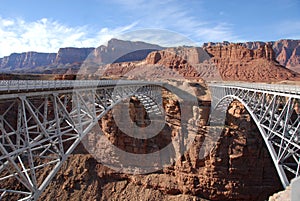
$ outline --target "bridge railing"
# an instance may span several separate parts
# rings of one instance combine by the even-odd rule
[[[238,87],[256,89],[276,92],[280,92],[294,94],[300,94],[300,85],[296,85],[280,84],[275,84],[257,83],[251,83],[233,82],[218,82],[214,83],[210,83],[210,85],[215,85],[221,87]]]
[[[0,92],[15,91],[21,91],[38,90],[36,89],[45,90],[49,90],[65,88],[87,87],[107,86],[112,85],[122,84],[122,85],[139,83],[140,84],[148,84],[152,82],[141,81],[121,80],[0,80]]]

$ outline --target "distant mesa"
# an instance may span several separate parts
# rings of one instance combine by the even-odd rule
[[[138,42],[124,41],[116,39],[111,39],[106,46],[102,45],[97,48],[83,48],[67,47],[59,49],[58,53],[40,53],[34,52],[18,53],[14,53],[9,56],[4,57],[0,59],[0,72],[11,73],[58,73],[63,73],[69,70],[76,72],[80,67],[83,62],[88,58],[92,58],[99,64],[105,64],[112,63],[120,61],[132,61],[143,60],[151,51],[164,49],[162,47],[143,42]]]
[[[9,71],[13,72],[18,70],[19,69],[31,69],[40,66],[46,66],[51,64],[55,62],[56,57],[56,53],[47,53],[29,52],[25,52],[27,53],[23,53],[17,54],[19,53],[14,53],[9,56],[3,57],[5,58],[0,58],[0,68],[2,72],[5,71]]]
[[[71,64],[77,62],[83,62],[88,56],[91,52],[95,50],[95,48],[80,48],[69,47],[65,48],[60,48],[57,54],[56,53],[56,58],[54,64],[66,64],[70,63]],[[50,62],[49,66],[51,64]]]
[[[98,64],[107,64],[119,62],[139,61],[144,59],[151,52],[155,50],[160,50],[164,49],[164,48],[160,46],[147,43],[138,41],[137,42],[127,41],[116,39],[112,39],[108,42],[107,46],[101,45],[100,47],[96,48],[94,52],[93,53],[94,58],[96,58]]]
[[[300,40],[281,40],[273,42],[261,42],[257,41],[253,42],[233,43],[226,41],[218,43],[204,43],[202,47],[177,47],[165,48],[158,45],[137,41],[137,42],[112,39],[106,45],[102,45],[96,48],[78,48],[70,47],[60,48],[58,53],[48,53],[28,52],[19,54],[15,53],[0,59],[0,72],[5,73],[69,74],[81,74],[98,75],[118,77],[125,76],[131,71],[142,72],[141,66],[146,65],[163,66],[174,71],[184,77],[189,79],[200,78],[211,80],[217,79],[228,80],[255,81],[269,82],[270,81],[293,80],[299,80],[300,66]],[[163,68],[156,72],[148,72],[151,76],[157,73],[164,73]],[[170,72],[168,76],[174,76]]]

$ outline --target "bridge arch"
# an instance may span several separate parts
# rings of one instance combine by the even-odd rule
[[[224,126],[225,124],[226,118],[226,114],[231,103],[235,100],[236,100],[243,104],[247,111],[248,112],[255,123],[262,137],[267,148],[274,163],[274,165],[278,173],[280,179],[284,187],[286,187],[289,183],[289,181],[285,173],[283,168],[277,161],[277,156],[275,151],[272,145],[266,136],[268,135],[262,127],[258,118],[244,100],[237,96],[233,95],[226,95],[220,100],[219,101],[213,109],[211,116],[215,116],[214,112],[220,110],[225,113],[223,113],[222,118],[224,118],[224,120],[222,121],[218,121],[219,125],[221,122]],[[218,112],[218,115],[220,115],[220,112]]]
[[[184,101],[179,102],[181,110],[188,114],[180,119],[182,124],[187,124],[189,118],[194,116],[191,112],[194,105],[198,105],[198,101],[196,97],[186,91],[185,89],[181,90],[174,86],[157,82],[129,81],[107,80],[102,81],[96,80],[86,80],[80,81],[76,81],[9,81],[0,87],[0,91],[5,93],[0,94],[0,104],[7,104],[0,108],[0,137],[1,141],[0,146],[0,199],[12,195],[16,195],[18,199],[22,198],[30,200],[37,200],[40,195],[48,185],[66,159],[73,151],[87,133],[98,124],[98,120],[114,107],[125,99],[135,96],[142,102],[151,104],[148,108],[153,114],[154,118],[159,117],[164,112],[160,111],[163,97],[161,97],[162,89],[166,89]],[[193,138],[182,135],[175,136],[179,139],[174,139],[175,143],[179,143],[180,153],[176,153],[176,157],[187,149],[189,145],[193,142]],[[9,189],[5,188],[7,179],[11,179],[15,182],[19,183],[21,187],[13,186],[16,189]],[[38,177],[47,165],[51,165],[50,170],[43,174],[42,180]],[[171,162],[167,154],[162,160]],[[159,129],[159,126],[150,124],[150,126]],[[40,163],[35,163],[37,158]]]
[[[300,91],[297,86],[289,85],[261,84],[239,83],[212,83],[210,87],[212,94],[212,110],[210,120],[211,125],[223,126],[225,122],[227,109],[230,103],[235,99],[242,103],[254,121],[262,136],[273,161],[283,186],[285,187],[289,185],[291,179],[298,177],[300,168],[300,112]],[[222,130],[219,130],[219,135]]]

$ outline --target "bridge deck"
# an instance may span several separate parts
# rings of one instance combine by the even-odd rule
[[[156,82],[141,81],[129,80],[0,80],[0,94],[23,93],[34,91],[49,91],[67,89],[85,88],[96,87],[103,87],[121,85],[143,85],[143,84],[147,85],[151,84],[160,85],[160,83]]]
[[[299,94],[300,96],[300,85],[284,84],[275,84],[257,83],[238,82],[212,82],[208,84],[211,86],[216,86],[226,88],[230,87],[241,88],[245,88],[257,90],[266,91],[278,92],[288,94]]]

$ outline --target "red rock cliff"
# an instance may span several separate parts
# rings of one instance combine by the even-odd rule
[[[272,45],[272,47],[275,53],[276,59],[280,64],[284,66],[300,73],[300,53],[299,49],[300,45],[300,40],[283,39],[281,40],[269,42],[264,42],[258,41],[248,42],[242,43],[243,46],[249,49],[253,49],[254,50],[260,48],[266,44],[268,44]],[[224,45],[226,44],[224,43],[218,43]],[[207,46],[209,45],[208,43],[204,45]],[[210,45],[215,45],[217,44],[211,44],[210,42]]]
[[[18,69],[33,68],[41,66],[46,66],[54,62],[56,55],[55,53],[43,53],[31,52],[28,52],[24,53],[14,53],[9,56],[3,57],[5,58],[0,58],[0,70],[10,72],[10,71]]]
[[[299,79],[299,75],[297,73],[287,69],[279,64],[275,59],[275,54],[272,48],[271,44],[266,44],[254,50],[248,49],[241,44],[230,44],[226,45],[218,45],[208,46],[204,49],[212,56],[212,60],[218,67],[219,71],[221,75],[224,80],[256,81],[263,81],[263,82]]]

